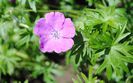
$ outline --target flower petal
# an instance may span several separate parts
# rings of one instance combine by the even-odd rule
[[[33,32],[37,35],[39,36],[39,30],[43,27],[44,27],[45,18],[44,20],[44,18],[40,18],[37,22],[34,28]]]
[[[59,12],[52,12],[48,13],[45,15],[46,23],[48,23],[55,29],[61,29],[62,27],[62,25],[65,19],[64,14]]]
[[[40,41],[40,50],[45,53],[46,52],[53,52],[54,50],[54,45],[53,41],[50,40],[46,38],[41,38]]]
[[[45,53],[46,52],[53,52],[53,51],[57,53],[65,52],[66,51],[72,48],[72,47],[74,43],[72,39],[61,38],[61,39],[56,40],[52,40],[52,39],[47,41],[41,40],[43,41],[39,41],[41,42],[40,45],[40,50]]]
[[[45,36],[49,34],[53,29],[49,24],[47,24],[44,18],[42,18],[38,20],[34,29],[34,33],[39,36]]]
[[[54,51],[57,53],[65,52],[72,48],[73,44],[74,46],[74,41],[71,39],[62,38],[58,40],[55,44],[55,45]]]
[[[73,23],[70,18],[66,18],[64,24],[63,25],[63,29],[61,31],[62,37],[71,38],[73,38],[75,34],[75,28],[73,24]]]

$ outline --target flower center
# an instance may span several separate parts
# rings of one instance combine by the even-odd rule
[[[51,34],[52,38],[56,39],[59,39],[60,37],[60,35],[59,31],[54,30],[54,32],[53,30]]]

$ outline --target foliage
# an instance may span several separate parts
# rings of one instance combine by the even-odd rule
[[[86,75],[84,75],[81,71],[80,76],[78,74],[77,77],[78,79],[77,80],[73,79],[73,82],[76,83],[84,83],[82,82],[89,83],[104,83],[104,81],[102,80],[98,80],[97,77],[94,77],[93,79],[93,68],[91,66],[89,69],[89,77],[86,77]]]
[[[77,78],[74,78],[73,81],[75,83],[92,83],[99,82],[103,83],[103,81],[108,83],[113,82],[124,83],[124,82],[128,83],[132,83],[133,73],[133,16],[133,12],[132,10],[133,4],[131,0],[53,0],[56,2],[54,3],[50,0],[0,0],[0,83],[9,83],[12,79],[13,83],[29,83],[33,82],[33,79],[41,79],[41,82],[52,83],[56,83],[55,76],[59,75],[59,77],[62,73],[61,69],[67,65],[72,64],[74,68],[74,70],[78,72]],[[74,23],[76,30],[76,35],[74,38],[75,43],[72,49],[65,53],[59,54],[57,55],[61,56],[65,56],[66,63],[62,65],[53,60],[54,59],[48,58],[52,55],[55,58],[57,54],[51,53],[41,53],[39,49],[39,41],[38,37],[33,34],[33,29],[37,20],[41,17],[46,13],[52,11],[56,11],[63,12],[66,17],[71,17]],[[26,72],[26,76],[22,77],[22,72]],[[11,80],[6,79],[10,76]]]
[[[115,73],[117,77],[123,78],[122,75],[124,73],[123,71],[127,72],[128,74],[129,70],[127,66],[129,62],[130,63],[133,63],[133,57],[132,55],[133,51],[133,47],[130,43],[131,40],[129,39],[133,36],[129,35],[132,33],[126,30],[127,28],[127,21],[122,12],[124,12],[123,10],[115,8],[114,6],[109,6],[111,7],[105,7],[94,9],[85,9],[83,15],[80,16],[79,21],[76,21],[77,30],[80,32],[81,32],[83,38],[81,39],[82,43],[82,45],[80,41],[80,44],[75,43],[75,47],[74,48],[70,54],[70,57],[72,58],[71,56],[76,56],[75,60],[77,64],[78,63],[80,63],[82,65],[86,64],[84,63],[88,64],[87,60],[88,61],[93,65],[95,65],[99,64],[99,66],[96,71],[95,74],[99,74],[100,73],[105,69],[106,69],[106,74],[108,79],[111,80],[112,78],[112,74]],[[102,65],[98,63],[101,61],[103,61]],[[89,65],[85,65],[87,66]]]

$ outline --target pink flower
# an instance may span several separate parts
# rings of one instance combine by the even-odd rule
[[[74,43],[73,39],[72,38],[74,37],[75,33],[75,28],[73,24],[73,23],[70,18],[65,18],[63,13],[57,12],[49,12],[51,13],[47,13],[45,16],[45,18],[42,18],[38,20],[34,29],[34,33],[40,37],[40,50],[45,53],[46,52],[54,52],[58,53],[65,52],[72,48],[72,47]]]

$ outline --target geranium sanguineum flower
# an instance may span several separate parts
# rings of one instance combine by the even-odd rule
[[[64,52],[72,48],[72,47],[74,43],[73,39],[72,38],[74,37],[75,33],[75,28],[73,24],[73,23],[70,18],[65,18],[63,13],[57,12],[49,12],[51,13],[47,13],[44,18],[40,18],[37,22],[34,29],[34,33],[40,37],[40,50],[43,52],[54,52],[59,53]]]

